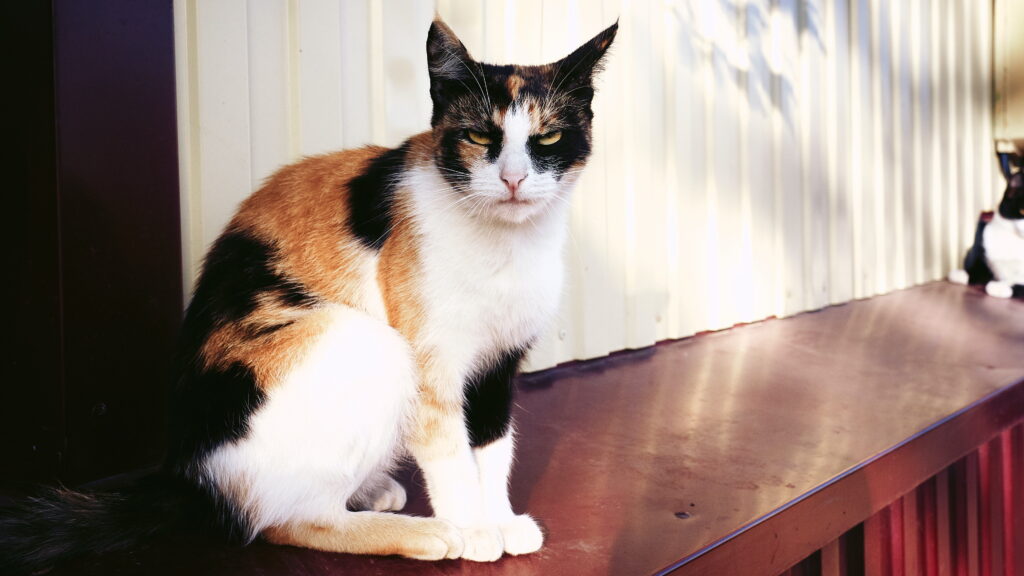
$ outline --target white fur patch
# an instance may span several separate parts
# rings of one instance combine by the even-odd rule
[[[527,515],[515,515],[510,504],[508,494],[508,481],[513,460],[514,448],[513,433],[483,447],[473,450],[478,465],[483,498],[485,523],[498,526],[502,536],[503,548],[506,553],[514,555],[530,553],[539,549],[543,543],[543,534],[533,519]]]
[[[545,537],[534,519],[528,515],[524,514],[515,517],[500,526],[505,552],[512,555],[517,555],[531,553],[541,549]]]
[[[404,425],[408,420],[417,383],[409,345],[394,329],[362,312],[340,306],[332,311],[333,323],[294,370],[267,394],[266,403],[249,418],[249,433],[239,442],[224,444],[209,455],[205,463],[207,476],[226,494],[241,499],[236,503],[247,514],[255,535],[264,528],[289,521],[324,522],[345,513],[345,504],[365,480],[391,466]]]
[[[967,285],[969,282],[969,276],[966,270],[960,269],[953,269],[948,276],[948,280],[953,283],[963,285]]]
[[[1011,284],[999,281],[991,281],[986,284],[985,289],[987,294],[994,297],[1007,299],[1013,297],[1013,288]]]
[[[446,519],[462,529],[482,525],[481,511],[482,507],[476,468],[467,442],[463,450],[453,456],[433,459],[419,459],[418,463],[422,469],[428,486],[431,504],[436,516]]]
[[[508,497],[508,480],[513,460],[514,446],[512,433],[481,448],[474,449],[474,455],[478,468],[483,500],[483,515],[486,522],[493,524],[500,524],[510,521],[514,516]]]
[[[410,180],[414,218],[421,237],[421,270],[420,283],[426,316],[421,343],[439,351],[453,378],[464,378],[487,361],[507,351],[525,346],[539,336],[557,310],[562,286],[563,272],[562,254],[567,231],[567,205],[553,203],[528,223],[512,224],[481,215],[464,196],[448,187],[434,166],[415,168]]]
[[[1010,221],[996,213],[991,222],[985,227],[983,238],[986,260],[996,279],[1009,285],[1018,284],[1024,284],[1024,221]]]

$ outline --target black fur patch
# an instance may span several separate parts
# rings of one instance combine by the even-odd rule
[[[453,186],[458,187],[467,186],[470,181],[470,174],[459,153],[459,145],[464,136],[462,130],[451,130],[445,132],[441,138],[440,145],[436,153],[436,161],[441,170],[442,176]]]
[[[172,404],[174,415],[171,425],[171,458],[173,470],[184,477],[195,477],[197,472],[195,468],[207,454],[222,444],[242,438],[248,430],[248,417],[265,402],[265,394],[258,385],[251,370],[240,364],[233,364],[226,369],[204,370],[196,363],[181,374]]]
[[[277,273],[274,264],[276,257],[273,248],[245,233],[227,231],[214,245],[209,253],[183,324],[175,370],[175,385],[172,393],[167,468],[177,476],[195,479],[196,467],[205,455],[223,443],[241,438],[247,431],[249,417],[266,399],[250,368],[236,363],[224,369],[205,369],[200,350],[208,336],[216,329],[230,323],[240,323],[245,329],[245,318],[255,310],[261,299],[277,298],[282,305],[307,309],[319,302],[302,285]],[[252,338],[263,336],[282,326],[273,326],[243,330]]]
[[[1000,215],[1008,220],[1021,220],[1024,216],[1022,212],[1024,209],[1024,183],[1022,183],[1020,177],[1021,173],[1017,173],[1009,183],[1005,191],[998,208]]]
[[[511,421],[511,410],[514,393],[513,379],[518,369],[519,364],[526,350],[518,349],[504,353],[493,365],[470,378],[465,386],[464,415],[472,447],[484,446],[501,438],[508,433]]]
[[[390,232],[392,223],[392,211],[395,185],[403,170],[410,143],[406,142],[399,147],[389,150],[371,161],[363,174],[356,177],[349,183],[349,223],[353,233],[365,246],[378,250],[382,247]]]
[[[538,143],[539,136],[532,136],[529,141],[528,146],[529,153],[537,170],[541,172],[552,171],[559,175],[564,174],[572,165],[583,161],[590,155],[591,149],[590,141],[582,131],[573,129],[562,130],[562,137],[552,145],[542,145]]]
[[[215,243],[206,257],[203,269],[186,316],[183,335],[187,337],[191,328],[202,329],[203,333],[198,335],[202,339],[213,326],[242,319],[255,309],[258,299],[270,294],[286,305],[294,307],[310,307],[318,301],[301,284],[278,273],[275,269],[276,254],[275,249],[264,242],[245,233],[229,231],[222,235]]]

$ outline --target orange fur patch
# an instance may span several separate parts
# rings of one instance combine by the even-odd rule
[[[374,254],[347,232],[348,204],[346,198],[349,182],[363,172],[369,162],[387,150],[381,147],[366,147],[306,159],[277,173],[259,190],[243,203],[235,220],[239,227],[253,231],[260,237],[270,239],[280,251],[280,268],[290,277],[307,287],[309,291],[327,300],[361,308],[360,292],[365,267],[361,265]]]
[[[265,389],[275,386],[304,357],[307,351],[328,326],[329,314],[322,310],[302,312],[285,322],[291,322],[266,334],[258,334],[262,330],[274,324],[260,324],[259,319],[267,316],[257,311],[241,322],[221,327],[210,334],[203,346],[201,354],[206,368],[224,368],[237,362],[252,369],[258,386]]]
[[[519,92],[525,83],[525,79],[515,74],[511,74],[506,81],[506,86],[510,94],[513,101],[518,98]]]
[[[414,342],[419,334],[423,319],[423,309],[418,297],[417,283],[419,260],[418,242],[405,206],[398,202],[395,216],[396,222],[392,234],[382,249],[378,269],[378,281],[384,302],[389,324],[397,330],[410,342]]]
[[[493,109],[491,117],[496,126],[501,126],[504,124],[504,120],[507,108],[497,108],[497,107]]]
[[[366,512],[347,515],[343,524],[335,526],[326,526],[310,523],[296,523],[266,528],[261,535],[272,544],[288,545],[332,552],[384,555],[400,555],[410,557],[426,557],[435,550],[441,530],[448,530],[438,520],[431,518],[421,518],[398,514]]]

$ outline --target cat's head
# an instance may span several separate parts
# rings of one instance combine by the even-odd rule
[[[1024,219],[1024,169],[1010,175],[1008,179],[1006,188],[998,209],[1001,216],[1009,220],[1020,220]]]
[[[593,78],[616,34],[618,25],[614,24],[561,60],[542,66],[495,65],[476,62],[449,27],[435,19],[428,34],[427,51],[433,112],[434,160],[441,174],[460,195],[469,196],[461,205],[475,213],[514,223],[524,222],[566,198],[591,152],[592,100],[595,92]]]

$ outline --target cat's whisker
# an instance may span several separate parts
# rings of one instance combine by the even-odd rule
[[[457,207],[462,204],[467,202],[472,201],[476,198],[474,195],[467,195],[463,197],[448,205],[444,210],[449,211]]]
[[[456,170],[448,168],[441,166],[437,166],[438,169],[444,171],[455,174],[465,176],[471,176],[471,172],[467,171]]]
[[[489,110],[493,108],[493,103],[491,99],[487,85],[484,71],[482,65],[478,63],[478,66],[480,66],[480,74],[483,81],[483,86],[484,90],[487,100]]]
[[[586,170],[582,169],[577,169],[579,170],[575,170],[567,171],[562,173],[561,176],[563,178],[567,176],[573,176],[581,174]]]

